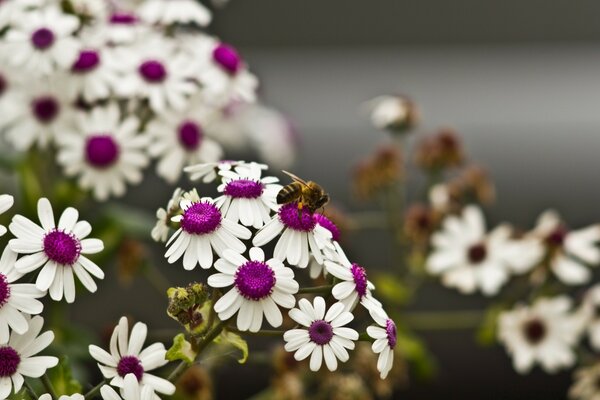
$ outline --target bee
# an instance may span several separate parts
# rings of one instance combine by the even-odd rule
[[[307,182],[300,178],[286,171],[282,171],[292,178],[293,182],[283,187],[279,192],[276,199],[278,204],[285,204],[298,201],[298,210],[300,216],[304,206],[312,213],[326,205],[329,201],[329,196],[320,185],[312,181]]]

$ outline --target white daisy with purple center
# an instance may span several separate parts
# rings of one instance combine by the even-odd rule
[[[122,77],[119,70],[120,60],[115,56],[114,51],[104,46],[96,46],[94,47],[86,47],[79,51],[78,55],[71,67],[68,82],[68,89],[71,97],[75,98],[79,97],[87,102],[93,102],[100,99],[104,99],[109,97]]]
[[[148,373],[150,371],[163,366],[169,362],[165,359],[166,349],[162,343],[155,343],[143,349],[147,334],[147,328],[146,324],[139,322],[134,325],[129,336],[129,330],[127,318],[122,316],[112,334],[109,347],[110,353],[95,345],[89,345],[89,353],[98,362],[98,366],[104,377],[110,380],[111,385],[120,388],[124,388],[126,384],[125,379],[129,374],[133,374],[139,384],[148,386],[159,393],[170,395],[175,392],[175,386],[167,380]]]
[[[337,254],[335,251],[335,247],[325,246],[322,248],[325,258],[319,263],[311,254],[311,258],[309,262],[309,272],[311,279],[317,279],[321,274],[326,275],[327,271],[324,267],[324,263],[325,259],[333,260],[337,260]],[[340,229],[328,218],[322,214],[314,214],[314,218],[317,224],[328,230],[332,236],[332,241],[337,242],[340,238]]]
[[[106,200],[110,195],[119,196],[125,195],[126,189],[126,183],[136,184],[141,182],[143,177],[142,170],[150,163],[146,150],[149,140],[147,136],[138,133],[139,121],[135,116],[128,116],[123,120],[117,104],[111,103],[105,107],[96,107],[88,113],[79,113],[77,120],[77,126],[75,131],[71,130],[63,133],[57,139],[59,146],[57,160],[63,167],[66,174],[70,176],[79,175],[78,182],[83,189],[91,189],[95,198],[102,201]]]
[[[171,220],[180,224],[180,228],[172,235],[167,244],[168,249],[165,255],[169,263],[174,263],[183,256],[183,265],[186,270],[193,270],[198,264],[204,269],[210,268],[213,263],[213,249],[221,258],[226,249],[231,249],[241,254],[246,250],[246,246],[240,239],[248,240],[252,234],[250,230],[238,224],[225,219],[212,198],[203,198],[201,199],[183,199],[180,204],[183,214],[176,216]]]
[[[367,328],[367,334],[374,339],[372,346],[373,353],[379,354],[377,366],[381,379],[385,379],[393,366],[394,354],[394,349],[397,343],[397,332],[396,325],[393,320],[391,320],[383,310],[375,310],[370,313],[377,325],[372,325]]]
[[[262,171],[262,165],[254,163],[237,165],[231,170],[222,170],[218,172],[222,179],[222,183],[217,190],[224,194],[215,200],[215,201],[223,211],[224,217],[234,222],[240,222],[245,226],[251,226],[258,229],[271,220],[270,212],[277,209],[276,197],[282,186],[276,183],[280,179],[271,176],[261,177]]]
[[[125,9],[119,8],[108,14],[105,22],[102,27],[101,31],[99,32],[101,37],[107,44],[116,46],[132,44],[137,40],[149,33],[149,27],[141,21],[137,13],[131,9]]]
[[[12,195],[4,194],[0,196],[0,214],[4,213],[13,206],[14,202],[14,198]],[[0,236],[2,236],[7,232],[7,228],[5,226],[1,225],[0,226]]]
[[[200,26],[207,26],[210,22],[212,17],[210,10],[200,3],[194,0],[146,0],[140,7],[138,12],[142,19],[148,23],[153,24],[160,24],[165,25],[194,23]]]
[[[150,400],[161,399],[154,392],[151,386],[147,385],[140,385],[134,373],[132,373],[125,375],[123,388],[121,390],[121,394],[117,393],[113,388],[108,385],[101,386],[100,392],[103,400]]]
[[[41,226],[20,215],[14,216],[9,228],[15,239],[10,240],[9,246],[13,252],[26,255],[15,262],[15,267],[18,272],[25,274],[41,268],[35,286],[42,291],[49,291],[50,296],[53,300],[60,301],[64,297],[69,304],[75,300],[75,274],[87,290],[93,293],[97,290],[97,286],[93,278],[104,279],[104,272],[94,263],[84,255],[89,254],[95,254],[103,250],[103,243],[100,239],[87,238],[92,229],[89,223],[85,221],[78,221],[79,214],[77,210],[70,207],[64,210],[59,219],[58,225],[55,224],[54,214],[50,202],[45,197],[38,201],[37,210]]]
[[[282,261],[286,260],[289,264],[303,268],[307,267],[311,253],[318,263],[323,263],[322,248],[331,241],[332,233],[317,223],[313,214],[305,208],[300,210],[296,201],[281,206],[274,217],[257,232],[253,239],[253,245],[258,247],[267,244],[281,234],[274,251],[274,256]]]
[[[24,275],[14,269],[14,265],[17,259],[17,255],[7,246],[4,250],[0,259],[0,343],[4,343],[8,341],[9,337],[9,327],[13,331],[19,334],[24,334],[28,328],[28,315],[32,315],[41,313],[43,309],[43,304],[36,299],[44,296],[45,292],[38,290],[34,284],[24,283],[15,283]]]
[[[37,316],[28,321],[28,328],[26,332],[22,334],[15,332],[11,333],[8,341],[0,342],[0,399],[7,399],[11,393],[16,393],[20,391],[24,382],[24,377],[38,378],[45,374],[47,369],[55,367],[58,363],[58,358],[50,356],[35,356],[41,351],[48,347],[54,339],[54,335],[52,331],[47,331],[40,334],[44,321],[42,317]]]
[[[303,327],[284,332],[285,350],[289,352],[295,352],[294,357],[298,362],[310,357],[310,369],[316,372],[320,369],[324,358],[327,368],[331,371],[336,371],[338,364],[337,359],[344,363],[350,358],[347,349],[353,350],[355,346],[354,341],[358,340],[359,336],[358,332],[345,326],[355,318],[350,312],[344,311],[344,305],[338,302],[334,304],[327,311],[325,300],[319,296],[314,299],[312,305],[308,300],[303,298],[298,301],[299,308],[295,308],[289,311],[289,316]]]
[[[170,229],[169,225],[170,221],[170,215],[174,215],[179,208],[179,204],[182,198],[183,190],[180,188],[176,188],[167,204],[167,208],[158,208],[156,215],[157,221],[155,226],[151,232],[151,236],[155,242],[166,242],[167,240]]]
[[[236,313],[238,330],[256,332],[261,328],[264,316],[272,327],[280,327],[283,321],[281,312],[278,306],[290,309],[296,304],[294,294],[298,292],[299,286],[295,280],[293,271],[289,268],[285,267],[281,261],[274,258],[265,261],[265,254],[261,248],[250,248],[250,260],[231,250],[225,250],[222,258],[215,262],[215,269],[220,272],[212,275],[208,279],[208,285],[218,288],[235,286],[215,303],[214,308],[222,321],[226,321]]]

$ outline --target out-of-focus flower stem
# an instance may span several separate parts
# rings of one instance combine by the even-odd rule
[[[106,382],[107,381],[103,380],[84,395],[84,399],[92,399],[100,390],[106,383]]]
[[[38,395],[36,394],[34,390],[27,381],[24,381],[24,386],[27,392],[31,398],[36,400],[38,399]]]
[[[300,288],[298,292],[300,294],[316,293],[319,294],[328,294],[332,289],[334,285],[324,285],[322,286]]]
[[[151,262],[147,262],[144,271],[144,276],[155,289],[162,294],[167,293],[167,290],[172,286],[169,281],[155,264]]]
[[[46,373],[45,372],[43,376],[42,374],[41,380],[47,392],[51,395],[52,399],[57,399],[57,396],[54,388],[51,381]]]
[[[240,331],[239,329],[232,327],[227,327],[227,330],[237,334],[249,335],[256,336],[277,337],[283,336],[285,332],[285,330],[260,330],[256,332],[244,331]]]

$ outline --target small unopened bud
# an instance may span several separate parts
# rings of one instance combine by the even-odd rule
[[[200,283],[192,283],[184,288],[180,287],[176,287],[168,289],[167,294],[169,300],[169,304],[167,310],[167,314],[186,328],[187,331],[195,335],[202,333],[207,327],[207,322],[206,317],[210,308],[208,288],[204,285]]]

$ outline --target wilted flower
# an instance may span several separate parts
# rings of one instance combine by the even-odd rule
[[[425,170],[432,172],[437,172],[445,169],[459,166],[463,163],[465,156],[461,140],[457,133],[449,129],[442,129],[437,133],[425,138],[420,142],[415,151],[415,161],[416,165]]]
[[[368,159],[362,161],[354,168],[353,181],[354,190],[357,196],[362,199],[369,199],[397,182],[401,179],[403,172],[403,162],[401,153],[395,146],[389,145],[381,147]]]

